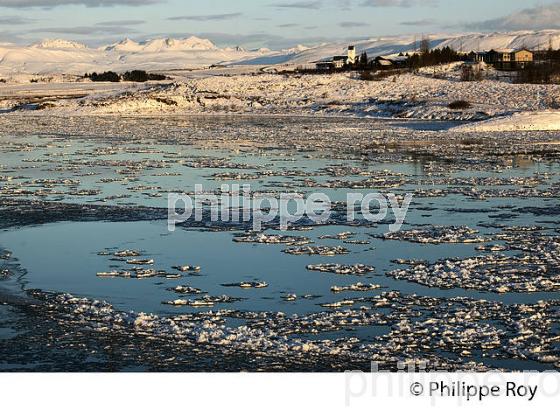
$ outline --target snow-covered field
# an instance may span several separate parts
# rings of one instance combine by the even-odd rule
[[[234,68],[230,75],[177,75],[170,81],[139,84],[135,83],[98,84],[88,83],[70,83],[30,84],[26,86],[0,86],[1,107],[6,110],[22,104],[36,103],[27,109],[39,109],[33,112],[53,115],[122,114],[133,115],[195,113],[247,113],[317,115],[345,115],[440,120],[485,120],[518,112],[533,112],[558,109],[560,105],[560,85],[522,85],[489,79],[478,82],[461,82],[455,73],[462,68],[454,64],[446,68],[440,67],[436,78],[428,71],[415,74],[408,73],[378,81],[363,81],[354,72],[329,75],[289,75],[254,72],[250,74],[237,72]],[[459,100],[466,100],[471,106],[465,109],[451,109],[448,104]]]

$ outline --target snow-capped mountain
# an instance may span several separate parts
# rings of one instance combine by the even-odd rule
[[[307,50],[311,48],[301,44],[299,44],[294,47],[282,50],[283,53],[288,55],[293,54],[297,54]]]
[[[113,44],[107,46],[103,46],[98,49],[104,51],[130,52],[138,52],[142,50],[142,45],[135,41],[128,38],[125,39]]]
[[[214,50],[218,48],[209,40],[192,36],[184,39],[162,38],[157,38],[141,42],[137,42],[127,38],[117,43],[107,46],[101,47],[101,50],[105,51],[130,52],[138,52],[155,53],[180,51],[203,50]]]
[[[41,41],[30,46],[36,48],[51,49],[86,49],[87,47],[86,45],[78,42],[61,39],[45,39]]]
[[[69,74],[83,74],[87,72],[112,70],[120,72],[133,69],[154,70],[161,70],[205,67],[214,64],[225,64],[263,56],[263,52],[253,51],[247,51],[240,48],[218,48],[209,40],[193,36],[186,38],[157,38],[139,42],[128,38],[113,44],[96,48],[91,48],[86,45],[66,40],[45,40],[29,46],[20,46],[12,44],[6,44],[0,45],[0,75],[5,75],[18,73],[39,74],[64,73]]]

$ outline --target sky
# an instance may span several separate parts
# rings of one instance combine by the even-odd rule
[[[127,37],[138,41],[158,37],[185,37],[193,35],[209,39],[219,46],[240,46],[248,48],[268,47],[274,49],[286,48],[300,44],[311,45],[328,41],[351,39],[355,40],[383,36],[417,33],[416,34],[529,30],[549,28],[560,29],[560,2],[555,0],[352,0],[96,0],[0,0],[0,41],[25,44],[48,38],[61,38],[83,42],[89,45],[109,44]]]

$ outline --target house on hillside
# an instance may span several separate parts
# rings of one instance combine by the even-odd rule
[[[521,50],[517,50],[512,53],[512,61],[518,65],[523,64],[521,65],[525,65],[534,61],[534,54],[531,50],[525,49],[519,49]]]
[[[404,68],[407,64],[410,56],[402,55],[398,55],[396,56],[379,56],[374,59],[375,66],[376,66],[380,69],[389,69]]]
[[[530,50],[524,48],[520,49],[498,49],[487,52],[483,61],[494,66],[495,68],[503,70],[512,70],[521,69],[534,61],[534,53]]]

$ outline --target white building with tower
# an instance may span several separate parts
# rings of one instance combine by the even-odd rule
[[[356,47],[354,45],[350,45],[348,46],[347,59],[347,63],[350,64],[355,64],[357,61],[356,51]]]

